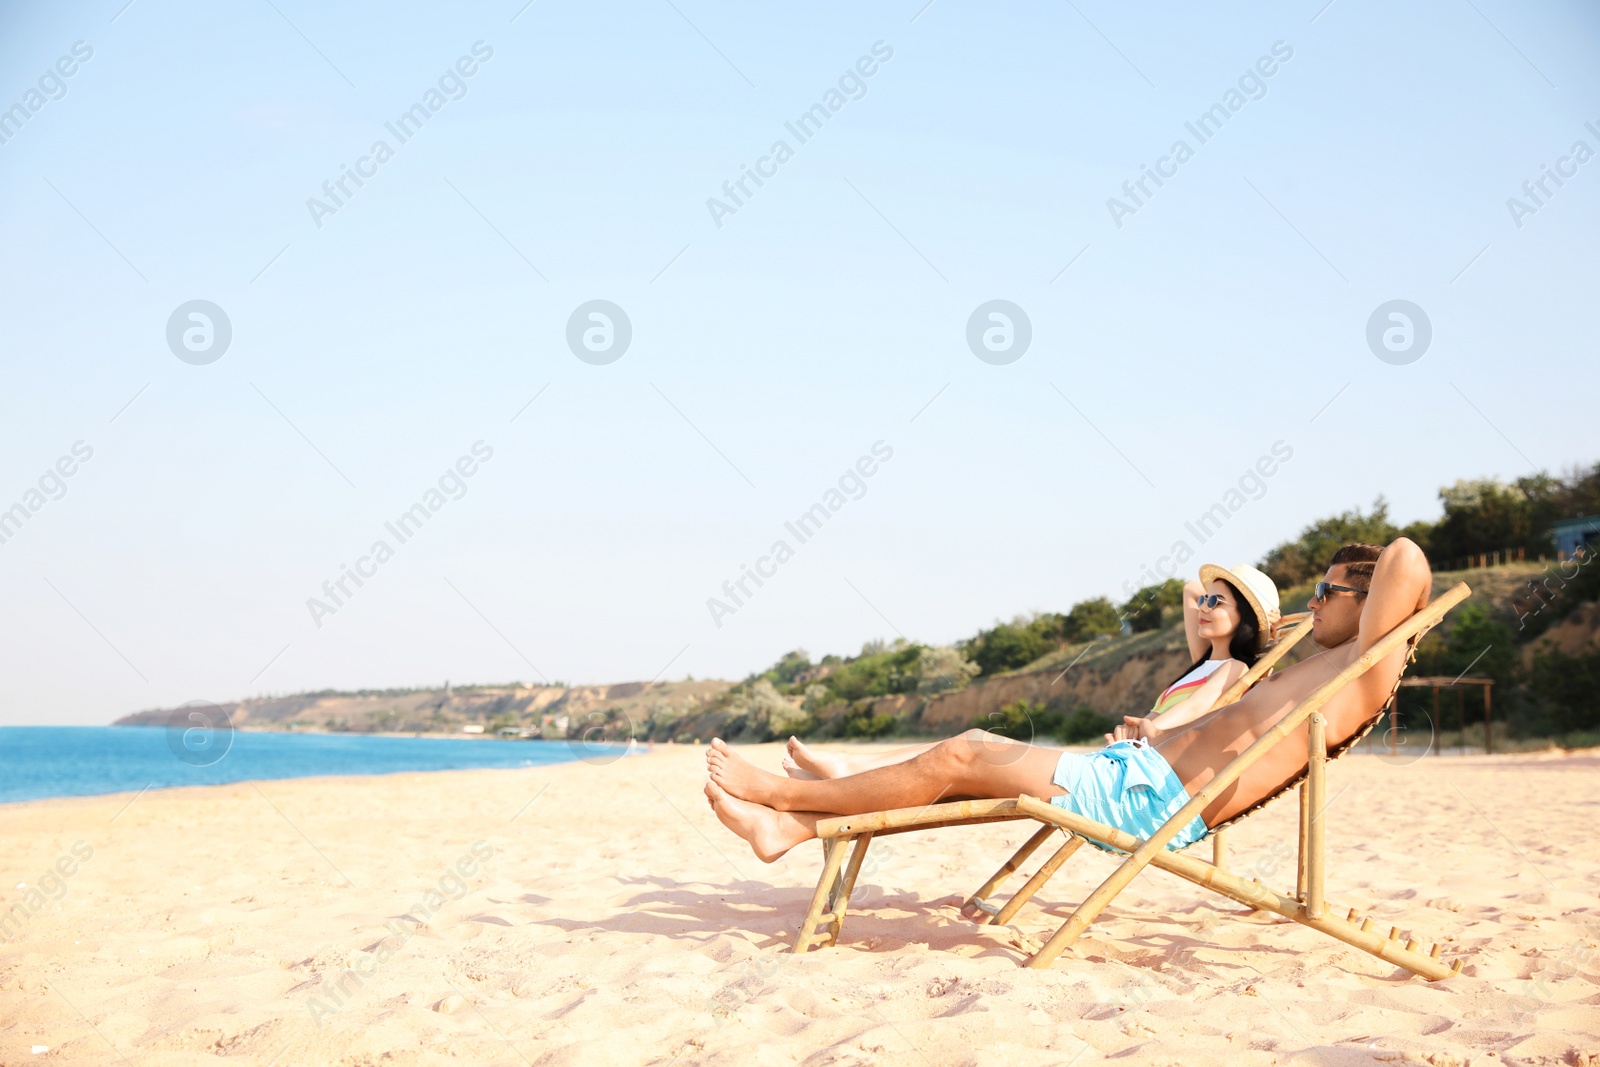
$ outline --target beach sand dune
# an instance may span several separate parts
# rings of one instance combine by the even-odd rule
[[[1468,958],[1463,975],[1434,985],[1284,920],[1253,913],[1155,870],[1142,876],[1050,971],[1026,971],[1018,963],[1112,867],[1112,858],[1084,848],[1010,928],[976,928],[956,914],[960,902],[1029,832],[1025,823],[893,836],[873,846],[840,947],[795,958],[786,951],[814,884],[821,848],[808,844],[768,867],[720,826],[702,798],[702,752],[668,745],[647,756],[535,769],[264,782],[0,806],[0,861],[5,902],[21,907],[0,944],[0,1063],[248,1064],[1086,1064],[1113,1058],[1132,1064],[1600,1064],[1599,761],[1594,754],[1426,758],[1400,767],[1358,754],[1330,770],[1330,899]],[[1232,831],[1233,867],[1278,888],[1293,887],[1296,805],[1284,799]],[[778,745],[743,750],[760,765],[777,768]]]

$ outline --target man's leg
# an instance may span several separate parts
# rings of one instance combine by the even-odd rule
[[[952,797],[1005,798],[1026,794],[1048,799],[1063,792],[1052,781],[1061,751],[1011,741],[980,730],[970,730],[956,738],[949,739],[904,762],[837,779],[813,781],[789,779],[756,768],[735,754],[721,739],[714,740],[707,756],[711,779],[732,796],[783,812],[851,814],[927,805]]]
[[[704,792],[721,822],[750,845],[757,858],[767,863],[773,862],[798,844],[815,838],[817,821],[830,816],[822,813],[781,812],[731,796],[713,781],[707,781]]]
[[[854,756],[815,752],[797,738],[791,737],[787,743],[783,767],[792,778],[832,779],[905,761],[932,748],[937,743],[923,743],[894,749],[887,752]]]

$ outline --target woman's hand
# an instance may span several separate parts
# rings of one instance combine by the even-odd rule
[[[1275,641],[1279,639],[1281,627],[1281,612],[1277,609],[1270,609],[1267,616],[1268,626],[1268,641]]]

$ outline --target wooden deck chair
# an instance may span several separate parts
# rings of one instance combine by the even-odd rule
[[[1329,699],[1384,658],[1406,645],[1409,660],[1421,636],[1471,593],[1465,583],[1459,583],[1381,638],[1363,655],[1313,693],[1223,769],[1146,841],[1026,795],[1012,800],[974,800],[823,820],[816,828],[826,848],[824,868],[794,947],[796,952],[837,943],[853,885],[872,837],[918,829],[1029,818],[1044,824],[973,898],[989,894],[1059,827],[1070,839],[993,918],[1004,923],[1089,837],[1129,854],[1025,965],[1046,968],[1085,931],[1107,905],[1146,867],[1153,865],[1258,910],[1271,911],[1319,931],[1430,980],[1441,980],[1461,971],[1462,958],[1446,967],[1436,943],[1427,956],[1418,951],[1418,942],[1391,926],[1386,937],[1374,930],[1371,916],[1361,919],[1353,907],[1342,919],[1330,913],[1324,895],[1325,762],[1349,750],[1376,725],[1389,701],[1331,753],[1326,746],[1326,722],[1320,711]],[[1249,815],[1302,781],[1297,890],[1292,898],[1228,872],[1218,864],[1167,851],[1166,844],[1247,769],[1304,723],[1308,726],[1308,768],[1219,829]],[[841,871],[846,847],[856,842],[848,867]]]
[[[1031,897],[1035,895],[1083,842],[1081,838],[1069,834],[1067,841],[1027,884],[1003,907],[990,904],[987,898],[1016,871],[1057,829],[1048,823],[1031,838],[963,904],[962,913],[980,924],[996,923],[1005,925]],[[1314,620],[1309,611],[1283,616],[1280,625],[1290,628],[1257,659],[1256,663],[1218,698],[1214,706],[1223,707],[1238,700],[1259,681],[1268,676],[1279,661],[1313,630]],[[1226,824],[1214,829],[1208,836],[1213,846],[1213,864],[1226,870]]]
[[[824,847],[824,870],[794,951],[803,953],[813,944],[836,945],[844,914],[871,837],[951,825],[1024,819],[1029,816],[1015,810],[1015,801],[973,801],[939,805],[926,809],[908,809],[819,822],[818,831]],[[1074,834],[1004,908],[988,904],[986,899],[1059,829],[1048,823],[1032,836],[981,888],[963,903],[962,913],[981,924],[993,921],[1004,925],[1045,884],[1085,840]],[[1291,628],[1261,656],[1253,666],[1218,699],[1217,707],[1232,703],[1269,672],[1282,657],[1311,632],[1314,619],[1306,612],[1283,617],[1280,624]],[[856,846],[848,866],[843,865],[844,846],[854,839]],[[1214,854],[1220,866],[1226,845],[1214,840]],[[985,815],[994,804],[1011,805]],[[816,925],[827,922],[826,931],[817,934]]]

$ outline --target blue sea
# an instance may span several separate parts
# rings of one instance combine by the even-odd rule
[[[627,753],[624,746],[561,741],[509,741],[482,739],[388,737],[353,734],[305,734],[236,731],[230,734],[173,730],[156,727],[0,727],[0,803],[52,797],[95,795],[158,788],[328,775],[354,775],[481,768],[526,768],[572,761],[610,762]]]

